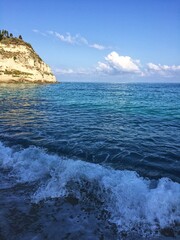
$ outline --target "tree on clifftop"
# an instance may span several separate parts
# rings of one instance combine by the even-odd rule
[[[4,38],[9,38],[10,36],[9,37],[9,32],[6,30],[1,30],[0,33],[0,40],[2,40]]]
[[[15,37],[14,37],[12,33],[10,33],[6,30],[2,29],[1,31],[0,29],[0,40],[8,38],[17,38]],[[21,40],[23,40],[22,35],[19,35],[18,39],[19,38]]]
[[[3,35],[0,30],[0,40],[2,40],[3,36]]]

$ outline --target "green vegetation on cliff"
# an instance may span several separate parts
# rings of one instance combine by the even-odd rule
[[[10,37],[10,39],[14,38],[18,39],[16,37],[13,37],[13,34],[8,32],[7,30],[0,30],[0,41],[4,39],[9,39]],[[20,34],[18,38],[19,39],[22,40],[22,36]]]
[[[9,44],[24,45],[28,46],[29,48],[33,49],[31,45],[31,44],[28,43],[24,41],[21,35],[18,36],[20,37],[14,37],[12,33],[10,33],[6,30],[0,30],[0,43]]]
[[[31,45],[31,44],[28,43],[24,41],[21,35],[18,36],[20,37],[14,37],[12,33],[10,33],[6,30],[0,30],[0,43],[8,45],[12,44],[17,46],[19,45],[23,45],[27,47],[31,50],[31,57],[34,59],[38,59],[39,62],[43,61],[42,60],[38,54],[36,53]],[[16,53],[8,52],[3,51],[3,49],[0,49],[0,52],[2,56],[11,58],[12,57],[13,57],[15,61],[16,58]]]

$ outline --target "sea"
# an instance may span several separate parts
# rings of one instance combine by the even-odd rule
[[[180,239],[180,84],[140,83],[73,83],[68,83],[36,85],[26,84],[0,84],[0,240],[7,240],[100,240],[133,240],[150,239],[157,240]]]

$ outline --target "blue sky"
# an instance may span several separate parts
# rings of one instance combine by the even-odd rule
[[[89,1],[81,0],[16,0],[1,0],[0,5],[1,13],[0,17],[1,29],[7,29],[15,35],[21,34],[26,42],[30,42],[34,48],[44,61],[49,64],[55,74],[60,81],[85,81],[89,80],[117,81],[180,81],[180,0],[93,0]]]

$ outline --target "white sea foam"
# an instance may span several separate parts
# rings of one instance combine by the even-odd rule
[[[161,178],[158,182],[140,177],[136,172],[123,170],[125,171],[116,170],[99,165],[85,162],[79,160],[63,159],[56,155],[50,155],[40,148],[32,147],[19,151],[14,151],[0,143],[0,167],[9,169],[11,175],[15,178],[17,182],[30,182],[38,180],[39,188],[32,196],[32,201],[37,203],[48,198],[64,197],[71,193],[80,200],[82,197],[81,188],[85,187],[84,182],[89,183],[89,187],[86,191],[95,193],[98,199],[103,200],[104,208],[110,212],[111,216],[111,221],[117,224],[119,231],[132,231],[132,229],[138,229],[143,232],[154,232],[159,229],[172,227],[180,223],[180,184],[172,181],[166,178]],[[79,188],[75,186],[78,184]]]

